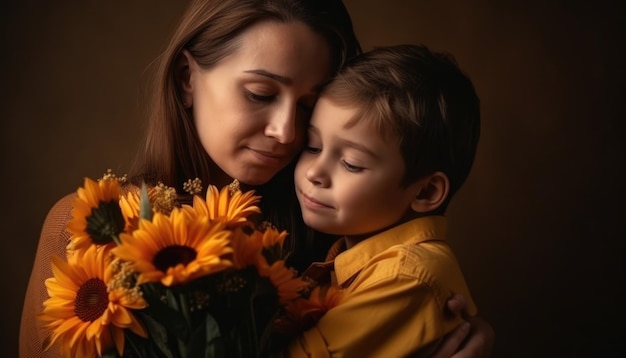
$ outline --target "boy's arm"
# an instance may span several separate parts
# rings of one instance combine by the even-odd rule
[[[463,321],[460,317],[450,319],[445,317],[445,297],[414,277],[401,275],[374,282],[353,282],[351,290],[340,304],[329,310],[314,327],[305,332],[291,343],[286,354],[291,357],[322,357],[331,355],[380,357],[405,356],[441,337]]]
[[[464,297],[460,294],[454,294],[447,302],[448,311],[453,315],[460,315],[467,321],[445,336],[444,340],[434,349],[429,350],[428,348],[422,349],[413,356],[415,358],[488,358],[492,356],[492,352],[495,339],[495,333],[491,325],[479,316],[469,317],[466,311],[467,305]]]

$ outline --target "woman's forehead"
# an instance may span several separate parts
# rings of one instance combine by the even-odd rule
[[[237,50],[222,61],[232,61],[242,67],[242,71],[249,72],[256,72],[263,71],[274,75],[284,82],[295,81],[306,78],[317,79],[314,85],[318,85],[330,75],[331,69],[331,48],[326,39],[301,22],[284,23],[268,21],[264,21],[252,26],[240,35]]]

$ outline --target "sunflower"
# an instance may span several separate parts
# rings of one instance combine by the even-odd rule
[[[343,291],[339,290],[336,286],[318,286],[313,289],[308,298],[299,298],[288,303],[285,307],[284,315],[273,322],[274,330],[292,335],[307,330],[316,324],[326,312],[340,303],[343,297]]]
[[[206,218],[191,216],[181,209],[176,208],[167,216],[158,212],[154,214],[152,221],[141,219],[139,223],[139,228],[131,234],[121,233],[121,245],[112,249],[113,254],[123,260],[131,262],[131,268],[138,273],[137,284],[160,281],[164,286],[169,286],[186,283],[200,277],[220,271],[232,266],[232,262],[224,257],[232,252],[230,245],[230,232],[224,229],[223,224],[217,221],[210,221]]]
[[[279,232],[275,227],[265,222],[261,230],[257,230],[256,236],[258,235],[263,247],[263,255],[262,259],[266,260],[270,265],[277,261],[286,259],[287,254],[283,250],[283,244],[288,232],[284,231]]]
[[[160,212],[168,216],[176,205],[176,192],[174,188],[165,186],[163,183],[159,183],[155,186],[147,189],[148,199],[148,207],[151,213],[156,212]],[[119,205],[125,221],[125,232],[130,233],[138,228],[139,219],[141,214],[141,209],[143,205],[140,195],[140,190],[136,188],[120,196]]]
[[[125,227],[124,232],[129,233],[133,231],[138,228],[139,217],[140,213],[140,199],[139,194],[135,191],[129,191],[129,192],[121,196],[119,200],[119,205],[123,216],[125,220]]]
[[[235,185],[225,186],[219,193],[215,186],[211,185],[207,188],[206,201],[197,195],[194,195],[193,202],[193,206],[184,205],[185,210],[196,215],[207,217],[211,220],[218,220],[226,224],[227,228],[233,228],[239,226],[248,222],[249,216],[256,213],[257,214],[261,212],[257,204],[261,197],[255,195],[253,190],[243,193],[239,189],[235,181]]]
[[[263,267],[257,267],[260,277],[268,277],[273,286],[276,287],[278,297],[281,304],[284,304],[299,297],[302,291],[308,287],[309,283],[297,276],[297,272],[292,268],[287,267],[284,260],[279,260],[270,265],[267,265]]]
[[[124,230],[125,222],[119,203],[121,192],[120,182],[115,178],[105,178],[95,181],[89,178],[85,178],[84,186],[77,190],[77,196],[73,202],[72,219],[68,222],[67,227],[68,231],[72,234],[70,248],[81,251],[84,250],[93,243],[99,245],[106,245],[113,242],[118,239],[119,234]]]
[[[51,335],[44,344],[45,351],[57,342],[61,343],[61,351],[65,357],[91,357],[102,354],[115,346],[120,356],[124,349],[124,329],[126,328],[143,337],[147,337],[145,329],[133,315],[130,310],[145,308],[145,303],[140,296],[127,296],[119,289],[107,290],[107,284],[113,274],[112,270],[110,250],[92,245],[88,248],[72,263],[68,263],[57,257],[52,257],[52,266],[54,277],[47,279],[46,284],[50,298],[44,302],[44,310],[37,317],[44,322],[43,327],[51,331]]]
[[[250,234],[247,233],[253,230],[247,226],[234,229],[232,238],[231,239],[231,245],[233,249],[233,265],[235,269],[240,270],[252,265],[258,264],[259,260],[263,259],[262,254],[262,237],[259,232],[255,230]]]

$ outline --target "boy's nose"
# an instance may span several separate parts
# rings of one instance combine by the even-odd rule
[[[312,183],[317,186],[328,187],[330,183],[330,179],[326,172],[326,171],[322,163],[318,160],[312,160],[309,164],[308,168],[305,174],[306,178]]]

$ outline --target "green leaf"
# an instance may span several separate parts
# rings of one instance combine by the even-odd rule
[[[212,315],[208,314],[206,315],[205,330],[205,341],[204,343],[205,347],[204,356],[205,358],[218,357],[225,357],[225,351],[221,337],[220,332],[219,326],[217,322]]]
[[[147,187],[145,182],[142,182],[140,197],[140,219],[146,219],[150,221],[152,220],[152,211],[151,204],[149,199]]]
[[[175,297],[169,288],[164,289],[168,303],[161,302],[161,295],[162,291],[160,285],[150,283],[142,285],[142,289],[144,293],[144,298],[148,304],[147,312],[162,325],[163,325],[168,332],[181,339],[184,341],[188,341],[190,334],[190,329],[183,315],[179,312]]]
[[[207,314],[203,323],[198,326],[193,332],[187,348],[188,356],[191,357],[200,357],[213,358],[226,357],[226,352],[223,340],[220,333],[219,325],[211,314]]]
[[[152,353],[139,354],[140,357],[156,357],[154,356],[169,358],[175,358],[168,343],[168,333],[165,327],[148,314],[141,312],[136,313],[147,328],[148,332],[149,342],[152,344],[145,348],[146,350]],[[158,353],[154,351],[155,347],[158,349]]]
[[[103,353],[102,358],[117,358],[118,356],[115,349],[111,349]]]

